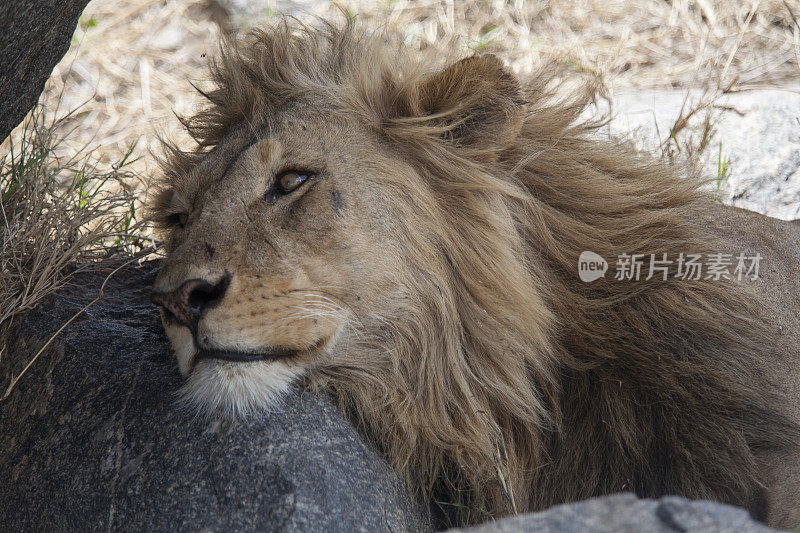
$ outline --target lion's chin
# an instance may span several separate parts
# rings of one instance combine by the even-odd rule
[[[236,418],[245,418],[271,411],[279,405],[283,396],[294,382],[302,376],[304,368],[281,361],[228,362],[220,360],[200,360],[194,366],[185,385],[181,391],[182,400],[201,414],[226,416]]]

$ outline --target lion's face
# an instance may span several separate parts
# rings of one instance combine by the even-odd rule
[[[153,299],[159,306],[182,373],[188,377],[187,395],[199,405],[244,414],[271,404],[295,379],[315,369],[329,376],[348,368],[364,382],[387,372],[399,372],[415,388],[428,353],[459,353],[461,343],[474,343],[475,335],[463,333],[462,313],[474,327],[488,331],[501,325],[487,314],[486,307],[506,305],[495,297],[497,279],[527,277],[521,265],[496,271],[492,265],[513,257],[489,258],[493,241],[518,250],[520,241],[497,191],[514,187],[492,177],[480,185],[443,177],[427,159],[472,173],[496,161],[498,151],[513,141],[522,124],[520,86],[493,55],[462,60],[434,74],[409,69],[401,84],[387,73],[397,65],[386,63],[383,74],[366,74],[377,67],[368,54],[339,53],[335,47],[347,45],[315,33],[316,45],[287,34],[276,37],[263,33],[226,60],[216,76],[220,86],[209,98],[213,106],[193,119],[215,130],[205,144],[214,148],[167,160],[167,181],[154,201],[154,213],[164,226],[167,257],[154,286]],[[550,320],[533,293],[526,297],[543,321]],[[475,264],[462,274],[454,273],[454,263]],[[287,50],[299,54],[292,60],[280,56]],[[466,282],[466,276],[487,278],[482,282]],[[444,364],[440,355],[428,362]]]
[[[247,411],[272,401],[291,381],[360,335],[368,313],[393,300],[402,282],[403,259],[397,255],[399,227],[397,220],[404,217],[397,177],[401,175],[405,188],[417,178],[412,169],[386,156],[369,133],[346,121],[289,111],[273,121],[272,130],[253,139],[230,135],[181,182],[166,193],[165,216],[172,224],[167,235],[168,256],[154,286],[154,300],[162,306],[162,321],[175,350],[181,372],[189,378],[189,391],[195,399],[215,407]]]

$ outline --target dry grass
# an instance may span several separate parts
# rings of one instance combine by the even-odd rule
[[[578,67],[600,71],[613,78],[615,85],[684,87],[696,83],[698,74],[722,77],[725,84],[738,75],[742,83],[782,83],[789,76],[796,76],[800,57],[800,34],[789,3],[782,0],[648,0],[628,1],[624,0],[484,1],[473,2],[396,0],[391,2],[342,2],[366,24],[379,24],[384,20],[389,28],[402,32],[406,41],[419,48],[432,47],[444,50],[454,47],[497,50],[519,70],[528,70],[534,62],[552,58],[573,62]]]
[[[0,326],[8,326],[16,315],[35,306],[81,269],[90,268],[100,262],[121,257],[130,257],[135,250],[144,248],[136,234],[139,228],[134,218],[137,194],[123,183],[132,177],[126,169],[130,155],[130,150],[107,171],[99,171],[91,162],[90,154],[80,150],[67,157],[56,156],[61,140],[56,133],[60,126],[60,122],[48,122],[41,108],[36,108],[13,137],[5,142],[6,151],[0,158],[0,307]],[[17,380],[4,377],[3,383],[9,382],[8,392]]]
[[[181,128],[173,113],[186,114],[192,110],[195,94],[188,81],[200,79],[206,65],[205,52],[213,50],[218,38],[217,26],[207,18],[199,5],[191,1],[136,0],[124,3],[123,8],[119,2],[101,0],[90,3],[80,21],[70,50],[54,71],[47,85],[42,101],[44,108],[53,109],[58,101],[61,110],[80,109],[60,124],[62,130],[73,130],[58,149],[64,153],[84,148],[96,155],[99,166],[108,166],[136,145],[132,155],[137,161],[130,168],[141,176],[151,172],[149,151],[156,147],[154,132],[159,131],[169,136],[181,134]]]
[[[47,123],[39,109],[25,121],[20,137],[8,143],[9,150],[0,160],[0,211],[2,228],[2,252],[0,256],[0,325],[14,313],[32,307],[63,278],[62,274],[76,258],[89,263],[127,250],[127,240],[122,237],[138,230],[131,218],[135,197],[133,191],[112,193],[106,185],[112,182],[120,183],[130,176],[126,169],[127,160],[124,156],[109,172],[99,172],[91,163],[87,153],[79,152],[66,159],[55,156],[60,140],[55,135],[58,123]]]

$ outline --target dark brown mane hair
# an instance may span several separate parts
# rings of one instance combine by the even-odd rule
[[[588,249],[611,261],[622,253],[667,254],[733,252],[709,234],[698,216],[712,200],[689,169],[665,164],[597,131],[604,121],[582,118],[597,89],[589,82],[572,83],[563,68],[546,66],[518,82],[493,55],[465,59],[443,71],[407,55],[387,37],[356,30],[352,24],[311,27],[283,22],[224,44],[212,72],[215,88],[204,93],[209,106],[184,123],[199,147],[187,152],[168,147],[166,182],[175,184],[235,128],[261,129],[277,109],[302,101],[345,113],[391,144],[396,155],[411,163],[429,185],[418,201],[432,207],[439,230],[429,245],[438,253],[421,260],[437,264],[446,275],[420,280],[418,299],[385,320],[393,326],[392,335],[377,336],[387,345],[368,348],[394,358],[391,364],[377,357],[369,368],[363,356],[347,367],[322,367],[310,382],[333,392],[362,430],[412,486],[428,495],[446,493],[454,502],[496,516],[619,491],[632,491],[643,497],[673,494],[731,502],[763,514],[763,493],[754,455],[761,450],[793,446],[798,431],[776,407],[782,402],[761,369],[760,357],[771,349],[758,308],[746,289],[735,282],[663,280],[616,281],[611,274],[589,285],[577,279],[578,255]]]

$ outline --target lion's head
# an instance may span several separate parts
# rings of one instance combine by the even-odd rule
[[[435,135],[441,155],[457,146],[465,168],[491,163],[521,127],[522,99],[519,86],[494,56],[469,58],[431,77],[410,72],[400,85],[394,64],[368,66],[373,60],[366,51],[347,58],[354,44],[329,41],[330,35],[314,34],[303,38],[257,32],[248,44],[228,53],[219,68],[221,87],[207,96],[219,106],[195,118],[191,127],[208,127],[201,142],[214,147],[206,153],[172,156],[168,186],[158,195],[157,215],[166,232],[167,259],[155,285],[154,299],[162,306],[164,323],[174,345],[181,371],[190,377],[197,399],[231,410],[248,411],[270,403],[296,376],[331,365],[365,365],[364,372],[400,363],[416,380],[420,362],[398,361],[391,348],[399,342],[424,343],[431,320],[442,330],[441,342],[457,345],[481,341],[465,337],[461,320],[465,310],[480,328],[500,334],[506,322],[527,311],[525,322],[536,331],[547,331],[551,321],[532,274],[519,260],[524,247],[504,205],[490,196],[497,189],[514,194],[514,185],[497,179],[475,184],[441,181],[420,166],[416,152]],[[487,313],[522,296],[529,302],[526,308]],[[398,137],[407,129],[419,142],[385,135],[393,129]],[[467,261],[476,272],[458,273],[453,266]],[[397,332],[399,323],[421,331]],[[437,116],[427,128],[419,127],[430,116]],[[418,345],[421,358],[431,347]],[[508,295],[506,284],[522,294]]]
[[[608,257],[641,249],[657,254],[709,248],[693,211],[705,200],[694,182],[618,143],[592,137],[598,124],[577,122],[592,96],[592,86],[581,85],[568,98],[559,97],[557,71],[542,70],[521,85],[494,55],[473,56],[438,68],[411,60],[399,50],[350,27],[311,29],[284,23],[227,44],[213,70],[216,88],[204,94],[209,106],[185,123],[199,145],[194,151],[167,150],[165,178],[153,208],[168,254],[153,290],[182,372],[188,377],[187,395],[205,408],[247,415],[269,406],[298,378],[333,392],[395,466],[424,491],[445,489],[494,515],[617,490],[633,490],[646,495],[670,492],[748,503],[757,484],[749,443],[771,441],[763,422],[785,423],[756,396],[762,382],[756,373],[738,374],[763,340],[745,296],[702,281],[666,285],[655,279],[633,285],[604,280],[585,286],[576,276],[577,257],[586,249]],[[672,456],[668,475],[643,463],[648,455],[665,453],[653,428],[697,411],[683,430],[716,460],[701,468],[693,457]],[[737,419],[743,412],[761,420],[753,427]],[[705,407],[714,402],[726,404],[714,418]],[[694,362],[670,366],[679,357]]]

